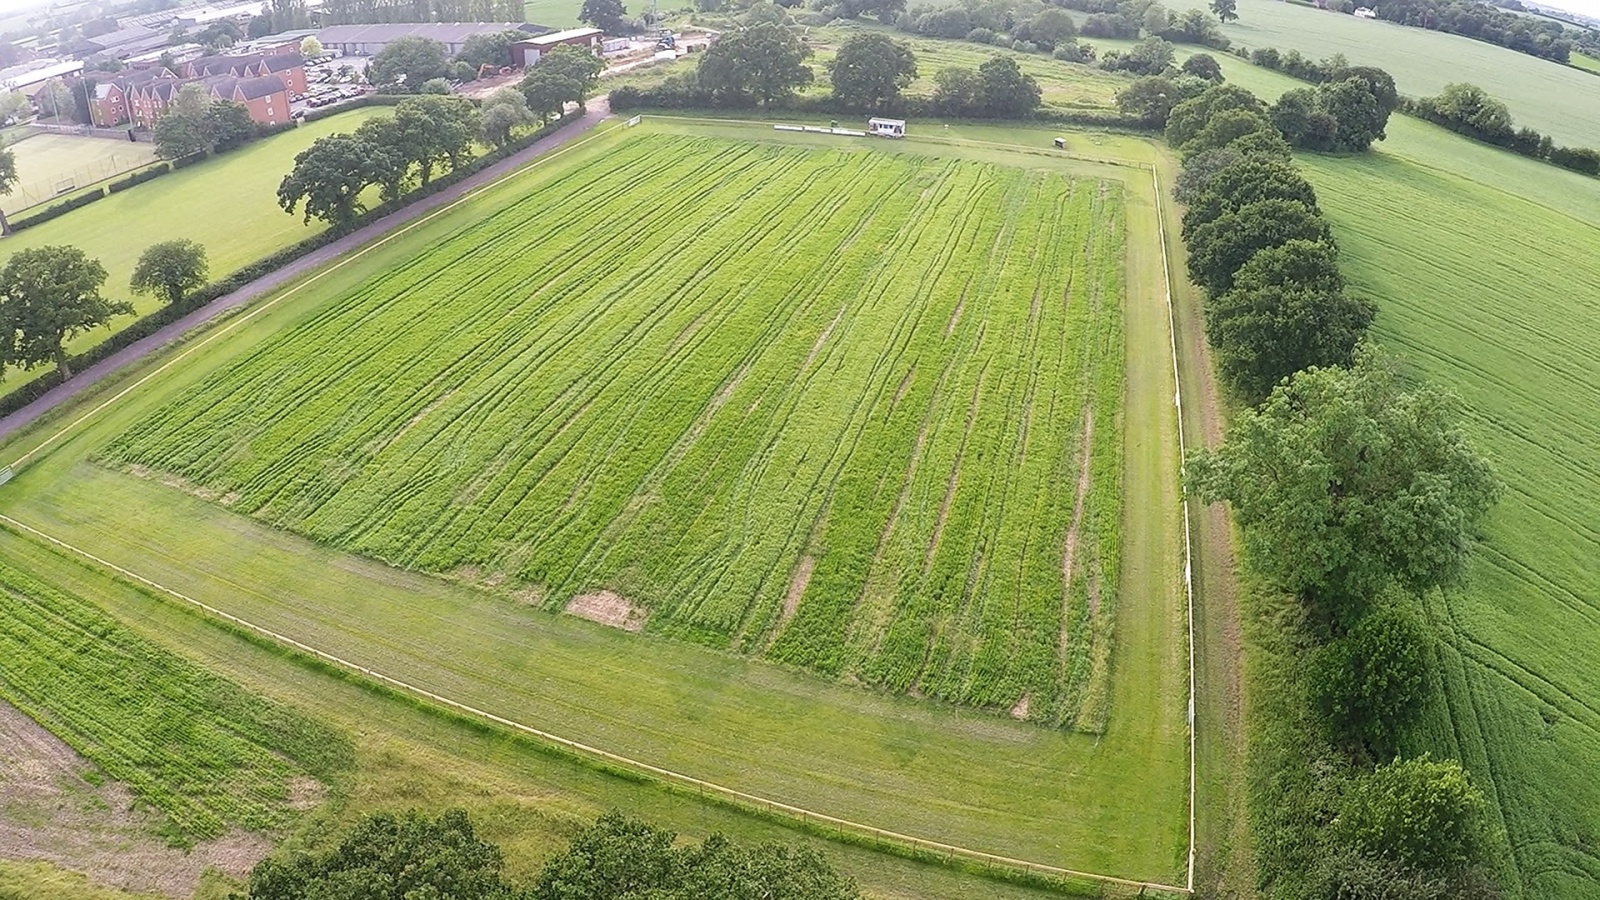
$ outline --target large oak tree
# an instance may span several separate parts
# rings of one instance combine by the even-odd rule
[[[65,341],[82,332],[107,323],[113,315],[134,313],[130,303],[105,299],[99,292],[108,275],[98,260],[88,258],[80,248],[65,246],[44,246],[15,252],[0,271],[0,367],[9,365],[28,369],[45,362],[54,361],[63,379],[72,375],[64,348]]]
[[[1392,361],[1366,349],[1351,368],[1329,367],[1302,372],[1274,390],[1261,407],[1238,414],[1222,447],[1193,454],[1186,469],[1189,487],[1207,502],[1229,501],[1242,528],[1244,546],[1258,574],[1304,600],[1316,623],[1337,634],[1356,621],[1379,592],[1393,585],[1416,594],[1454,584],[1462,575],[1476,525],[1500,494],[1500,485],[1490,465],[1467,441],[1451,399],[1425,387],[1408,389]]]

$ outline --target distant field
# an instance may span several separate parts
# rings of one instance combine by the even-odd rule
[[[1600,892],[1600,789],[1593,776],[1600,763],[1600,567],[1600,417],[1600,306],[1600,218],[1591,181],[1548,167],[1467,171],[1487,183],[1470,182],[1443,163],[1431,171],[1385,151],[1361,158],[1301,157],[1339,239],[1354,286],[1379,300],[1378,337],[1435,382],[1461,394],[1473,436],[1490,455],[1511,489],[1492,514],[1466,589],[1433,604],[1433,615],[1451,638],[1444,650],[1446,710],[1435,709],[1416,748],[1459,757],[1488,785],[1515,858],[1516,897],[1581,899]],[[1563,204],[1567,212],[1529,202],[1499,188],[1535,194],[1569,191],[1584,199]],[[1463,159],[1481,150],[1457,139]]]
[[[47,245],[73,245],[100,260],[110,274],[103,290],[110,297],[131,299],[141,314],[159,305],[152,297],[132,297],[127,286],[139,256],[151,243],[180,238],[195,239],[207,249],[212,277],[220,276],[323,229],[319,221],[307,226],[277,206],[275,191],[280,180],[293,166],[293,157],[318,137],[352,129],[366,118],[388,113],[380,109],[362,109],[325,119],[241,148],[106,198],[68,214],[0,240],[0,265],[16,250]],[[111,332],[97,328],[68,343],[69,351],[80,352],[103,340]],[[0,391],[13,389],[44,370],[6,372]],[[72,140],[117,149],[149,146],[78,138]],[[19,152],[38,142],[59,139],[52,137],[32,137],[15,146]],[[120,317],[112,321],[113,328],[125,327],[133,318]]]
[[[1128,77],[1087,66],[1055,60],[1044,54],[1025,54],[1001,47],[966,42],[923,38],[887,29],[880,29],[911,46],[916,56],[919,77],[907,90],[911,94],[928,95],[934,91],[934,77],[939,70],[948,67],[974,68],[991,57],[1002,56],[1015,59],[1022,71],[1034,77],[1042,89],[1042,105],[1050,110],[1111,109],[1117,92],[1132,81]],[[852,34],[875,26],[865,24],[851,28],[820,27],[808,29],[808,40],[815,53],[808,62],[816,78],[806,92],[820,95],[830,90],[826,66],[834,57],[840,44]],[[610,86],[625,84],[646,85],[659,82],[668,76],[692,70],[698,59],[690,57],[672,64],[652,66],[638,73],[626,73],[603,83]]]
[[[1600,73],[1600,60],[1586,55],[1582,53],[1575,52],[1570,55],[1570,62],[1572,66],[1589,71]]]
[[[1239,0],[1239,20],[1222,29],[1237,47],[1295,49],[1316,58],[1342,52],[1352,63],[1382,67],[1393,75],[1401,92],[1413,96],[1434,95],[1449,82],[1472,82],[1507,103],[1516,122],[1551,135],[1559,142],[1600,148],[1600,78],[1574,69],[1491,44],[1462,37],[1373,20],[1359,20],[1354,17],[1273,0]]]
[[[581,25],[578,16],[582,5],[580,0],[524,0],[525,22],[558,27],[577,27]],[[627,9],[628,14],[636,16],[647,10],[648,4],[642,4],[637,0],[632,0]]]
[[[1093,730],[1103,728],[1110,625],[1117,604],[1121,226],[1115,187],[1005,169],[882,155],[842,155],[677,138],[641,139],[550,188],[548,199],[480,222],[409,265],[385,274],[115,441],[106,456],[122,466],[173,474],[242,513],[394,564],[501,584],[555,610],[604,604],[637,625],[863,682]],[[621,215],[612,204],[629,195],[674,197]]]
[[[0,206],[8,215],[15,216],[19,211],[50,201],[58,194],[71,193],[74,186],[80,188],[145,165],[156,159],[154,144],[55,134],[43,133],[31,135],[8,146],[16,158],[18,182],[9,193],[0,196]]]

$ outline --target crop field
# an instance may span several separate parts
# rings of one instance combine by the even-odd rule
[[[294,156],[319,137],[353,129],[367,117],[389,114],[387,110],[372,108],[353,111],[305,125],[110,196],[78,210],[0,240],[0,264],[17,250],[49,245],[73,245],[102,262],[109,276],[103,290],[106,296],[131,300],[140,314],[151,312],[159,302],[148,296],[131,296],[128,283],[139,256],[153,242],[185,238],[196,240],[206,248],[212,277],[219,277],[323,229],[322,223],[302,224],[301,217],[288,215],[277,205],[275,193],[279,181],[292,168]],[[99,327],[68,342],[69,352],[82,352],[113,332]],[[27,371],[6,370],[0,391],[13,389],[44,370]],[[19,170],[26,181],[19,152],[45,137],[33,137],[18,144]],[[120,316],[111,322],[112,330],[124,327],[134,319]],[[96,140],[94,144],[120,149],[135,145]]]
[[[1272,0],[1241,0],[1238,7],[1240,19],[1222,28],[1237,47],[1295,49],[1316,59],[1341,52],[1354,64],[1379,66],[1393,74],[1400,92],[1412,96],[1432,96],[1450,82],[1472,82],[1507,104],[1517,124],[1535,128],[1562,143],[1600,146],[1600,117],[1593,113],[1600,105],[1600,78],[1577,69],[1469,38],[1335,13]]]
[[[873,684],[1093,731],[1104,728],[1110,631],[1118,599],[1122,229],[1117,186],[973,164],[871,154],[820,153],[674,137],[649,137],[550,187],[549,201],[506,212],[461,231],[430,254],[371,282],[130,430],[104,451],[107,462],[176,477],[238,512],[397,565],[503,586],[549,608],[624,617],[620,622]],[[626,194],[670,199],[618,207]]]
[[[109,776],[128,785],[137,799],[165,817],[159,832],[176,845],[218,837],[231,828],[270,831],[291,821],[291,781],[313,776],[325,779],[350,763],[348,744],[342,737],[291,710],[261,700],[166,651],[152,647],[87,602],[64,594],[10,565],[0,564],[0,697],[40,721]]]
[[[1512,181],[1482,183],[1382,154],[1361,158],[1301,158],[1337,234],[1354,284],[1379,301],[1378,337],[1433,381],[1460,394],[1473,438],[1488,452],[1510,488],[1488,521],[1466,589],[1432,601],[1432,614],[1450,636],[1442,650],[1444,704],[1433,708],[1415,748],[1459,757],[1487,784],[1510,851],[1504,868],[1519,897],[1591,898],[1600,888],[1600,738],[1600,587],[1600,444],[1600,348],[1600,218],[1592,196],[1553,167],[1528,168]],[[1516,197],[1513,190],[1544,198],[1565,188],[1580,197],[1555,208]]]
[[[960,128],[894,143],[774,133],[770,128],[651,118],[638,128],[605,127],[468,199],[437,212],[208,334],[202,353],[163,356],[120,380],[140,385],[37,454],[0,493],[0,513],[96,554],[93,566],[28,532],[0,531],[0,555],[67,594],[90,598],[145,637],[269,697],[349,729],[360,757],[343,821],[367,808],[460,802],[485,814],[524,874],[581,819],[620,805],[696,836],[713,831],[794,841],[801,831],[543,752],[496,729],[478,729],[264,649],[106,571],[112,564],[348,660],[523,723],[738,790],[922,838],[1110,875],[1183,881],[1188,762],[1181,526],[1166,312],[1146,142],[1119,135],[1082,135],[1075,155],[1048,150],[1052,129]],[[649,609],[634,590],[653,570],[640,566],[610,604],[578,603],[584,614],[646,611],[641,634],[564,615],[561,595],[475,562],[424,574],[347,553],[343,539],[312,542],[187,475],[89,463],[162,425],[167,410],[306,340],[308,327],[419,274],[430,257],[449,279],[487,226],[481,284],[462,286],[388,333],[396,340],[424,320],[452,323],[411,360],[426,369],[479,329],[458,375],[492,379],[477,363],[495,353],[494,327],[531,350],[550,347],[529,307],[566,291],[547,323],[592,352],[572,359],[574,379],[611,364],[592,391],[612,405],[631,398],[632,419],[580,405],[593,428],[613,430],[602,469],[626,475],[641,408],[667,424],[723,441],[732,412],[770,428],[771,454],[740,472],[674,438],[651,452],[711,466],[732,486],[681,487],[683,464],[646,470],[704,517],[718,513],[719,492],[760,490],[709,561],[774,554],[778,597],[751,595],[748,606],[776,605],[773,639],[689,625],[690,608]],[[909,451],[935,474],[883,466],[890,504],[905,503],[869,573],[881,578],[914,529],[944,519],[941,544],[985,534],[995,549],[1037,527],[1020,491],[974,524],[957,519],[985,506],[1004,435],[1026,433],[1026,473],[1046,468],[1032,454],[1062,432],[1083,432],[1058,443],[1069,513],[1050,537],[1056,603],[1095,594],[1080,715],[1047,718],[1049,696],[979,710],[859,684],[873,655],[850,656],[843,672],[769,662],[835,564],[823,558],[851,549],[843,504],[862,490],[841,460],[828,470],[812,458],[868,445],[836,437],[841,426],[879,437],[915,404]],[[811,835],[878,896],[1019,897],[1030,891]],[[537,260],[574,240],[549,226],[529,248],[522,221],[570,215],[575,204],[590,216],[589,239],[564,262],[613,295],[605,304]],[[523,411],[515,439],[486,442],[515,452],[536,444],[533,404],[553,385],[526,384],[514,366],[501,382]],[[655,212],[684,221],[654,250],[601,239]],[[913,278],[894,276],[952,215],[984,248],[949,241]],[[1030,415],[1005,422],[981,400],[1005,403],[1025,361],[1057,378],[1032,380]],[[995,590],[938,622],[945,643],[1017,597]],[[719,167],[704,179],[644,177],[703,154]],[[637,523],[664,521],[667,512],[642,502],[617,524],[661,545]],[[781,533],[783,515],[808,543],[781,552],[752,543]],[[852,378],[863,407],[845,426],[829,425]],[[4,443],[7,461],[57,429],[45,423]],[[796,246],[794,208],[833,211]],[[487,433],[479,426],[437,463],[442,477]],[[612,381],[658,377],[657,393],[621,399]],[[693,410],[667,410],[656,397],[689,391],[701,379]],[[787,483],[839,474],[821,501]],[[840,190],[854,171],[890,182],[879,190]],[[636,178],[593,207],[612,169]],[[376,396],[341,401],[352,417],[376,412]],[[445,402],[417,420],[404,437],[434,428]],[[643,555],[620,544],[583,566]],[[949,287],[965,266],[985,293]],[[895,605],[870,608],[890,623],[911,618]],[[1069,318],[1096,301],[1104,323]],[[1043,414],[1047,402],[1072,409],[1065,424]],[[1090,411],[1089,478],[1078,503]],[[748,350],[737,361],[718,361],[732,341]],[[1038,331],[1032,357],[1010,346]],[[610,334],[627,352],[592,351]],[[973,555],[980,579],[1002,570]],[[794,478],[755,483],[786,465]],[[736,286],[708,257],[745,276]],[[375,330],[395,327],[369,304]],[[950,413],[938,398],[966,390]],[[484,316],[483,288],[501,298]],[[856,631],[835,643],[857,653]],[[1057,285],[1026,286],[1055,270]],[[798,290],[769,290],[781,276]],[[789,418],[759,418],[772,405]]]

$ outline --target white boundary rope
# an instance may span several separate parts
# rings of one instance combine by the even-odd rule
[[[1189,683],[1188,717],[1189,729],[1189,833],[1186,890],[1193,892],[1196,850],[1196,684],[1192,552],[1189,505],[1187,495],[1180,486],[1184,541],[1184,578],[1187,622]],[[1164,290],[1169,317],[1169,331],[1174,380],[1174,400],[1177,416],[1180,475],[1186,463],[1186,444],[1176,337],[1175,313],[1171,293],[1171,276],[1160,184],[1156,166],[1152,164],[1151,169],[1164,275]]]
[[[925,852],[1007,868],[1029,874],[1094,881],[1130,888],[1174,894],[1190,894],[1187,888],[1063,868],[984,852],[912,836],[812,811],[662,768],[529,726],[427,690],[324,651],[224,611],[94,555],[1,513],[0,524],[33,536],[133,582],[197,608],[204,613],[339,668],[367,677],[398,691],[522,733],[578,755],[599,760],[734,801],[738,805],[753,807],[805,823],[820,823]]]

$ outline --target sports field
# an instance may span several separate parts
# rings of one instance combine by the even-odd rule
[[[71,193],[74,186],[80,188],[145,165],[156,159],[154,144],[46,133],[39,133],[7,145],[16,159],[17,183],[8,193],[0,196],[0,208],[13,217],[22,210],[51,201],[58,193]]]
[[[321,230],[325,226],[315,220],[308,226],[278,207],[275,194],[279,181],[292,168],[294,156],[319,137],[352,129],[367,117],[388,114],[387,110],[368,108],[340,114],[246,146],[103,199],[78,210],[0,240],[0,264],[16,250],[49,245],[73,245],[100,260],[110,274],[103,290],[108,297],[132,300],[140,314],[150,312],[160,302],[148,296],[131,296],[128,283],[139,256],[153,242],[185,238],[197,241],[206,248],[212,277],[219,277]],[[67,343],[69,352],[82,352],[112,333],[103,328],[91,330]],[[0,390],[12,389],[43,371],[6,371]],[[49,137],[32,137],[16,145],[22,170],[21,150]],[[117,148],[150,146],[95,140],[91,143]],[[111,323],[113,329],[124,327],[134,319],[120,316]]]
[[[1187,702],[1171,366],[1148,170],[1096,163],[1026,147],[944,138],[872,150],[812,149],[763,127],[654,123],[598,135],[289,292],[53,444],[0,493],[0,512],[185,594],[389,675],[580,741],[752,793],[896,831],[1056,865],[1181,884],[1187,843]],[[430,734],[448,725],[255,649],[146,593],[114,586],[96,565],[16,531],[0,536],[8,557],[250,687],[356,725],[361,747],[411,740],[383,723],[417,718]],[[527,753],[525,743],[469,734],[427,740],[440,748],[486,739],[509,773],[530,771],[558,809],[631,804],[693,832],[729,814]],[[244,390],[294,429],[342,420],[368,461],[282,452],[310,432],[280,431],[228,400],[229,465],[207,472],[176,410],[190,398]],[[911,896],[1005,895],[992,886],[911,887],[934,878],[840,850],[850,867]],[[571,598],[610,590],[647,615],[638,634],[559,613]],[[281,467],[304,477],[255,495],[253,483]],[[378,781],[397,763],[366,758],[356,778]],[[388,354],[384,379],[365,379],[363,357]],[[449,576],[440,578],[364,559],[349,548]],[[451,512],[475,502],[482,537]],[[629,240],[649,220],[672,240]],[[389,520],[413,522],[414,543],[396,539]],[[1150,152],[1141,142],[1113,137],[1116,153]],[[435,511],[410,520],[401,494]],[[251,473],[243,454],[280,462]],[[922,664],[900,650],[921,635]],[[52,429],[14,440],[23,449]]]
[[[1315,59],[1341,52],[1353,64],[1379,66],[1392,74],[1401,93],[1416,97],[1436,95],[1448,82],[1474,83],[1507,104],[1516,123],[1550,135],[1559,142],[1600,148],[1600,78],[1567,66],[1469,38],[1374,20],[1368,20],[1274,0],[1239,0],[1239,18],[1222,29],[1237,47],[1295,49]]]

